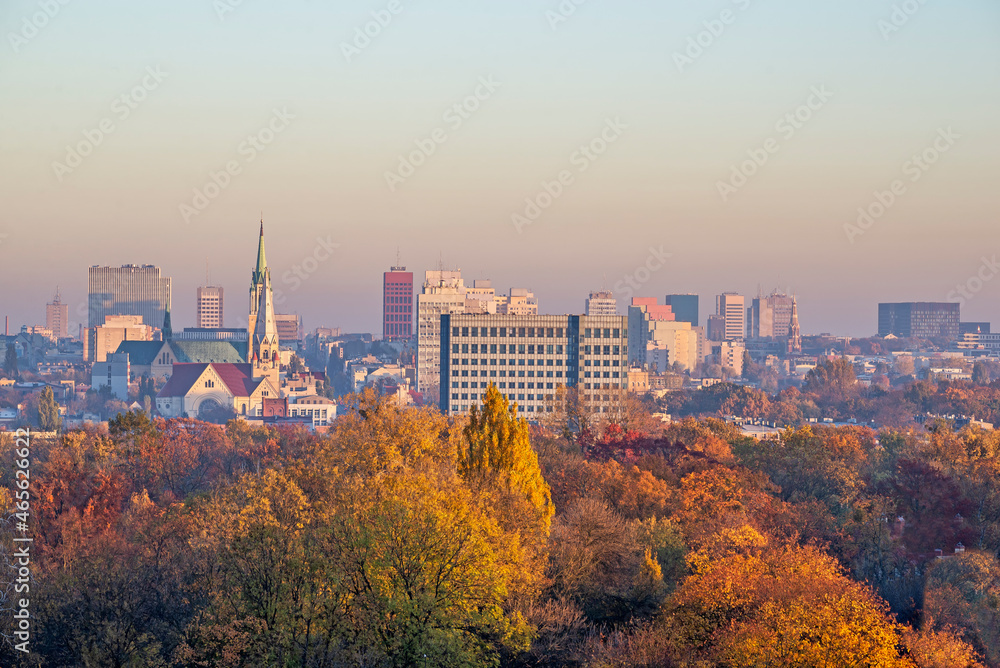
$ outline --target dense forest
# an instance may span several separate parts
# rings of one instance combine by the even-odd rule
[[[330,433],[145,418],[143,413],[121,413],[106,432],[76,431],[32,443],[33,624],[30,656],[0,648],[0,665],[116,667],[259,666],[303,667],[504,666],[900,666],[925,668],[1000,665],[1000,434],[974,427],[957,430],[944,421],[902,428],[796,426],[765,442],[746,438],[733,426],[709,416],[662,424],[635,407],[580,433],[553,421],[532,427],[492,388],[481,409],[464,419],[445,418],[433,409],[401,408],[371,393],[347,398]],[[12,552],[15,443],[0,435],[6,559]],[[913,399],[926,401],[951,388],[909,386]],[[10,629],[10,589],[1,602]]]

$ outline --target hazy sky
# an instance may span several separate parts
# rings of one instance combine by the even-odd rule
[[[174,326],[193,326],[195,293],[211,263],[212,281],[227,288],[227,325],[244,324],[260,211],[264,211],[271,274],[286,298],[280,310],[302,314],[307,330],[321,325],[380,332],[381,279],[398,252],[417,277],[440,262],[500,287],[532,287],[544,313],[579,312],[592,289],[639,284],[638,296],[700,292],[703,319],[718,292],[790,289],[798,294],[803,333],[874,334],[877,301],[944,300],[966,285],[963,320],[994,320],[1000,303],[998,215],[1000,211],[1000,5],[994,0],[712,0],[459,1],[181,0],[159,3],[118,0],[6,0],[0,6],[0,311],[16,326],[44,321],[44,305],[59,285],[76,321],[86,298],[86,267],[95,264],[157,264],[173,279]],[[859,206],[879,213],[878,191],[886,213],[858,227]],[[423,145],[414,174],[400,170],[400,158],[418,150]],[[537,217],[525,199],[548,205]]]

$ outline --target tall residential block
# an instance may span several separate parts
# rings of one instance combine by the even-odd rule
[[[425,272],[425,280],[421,292],[417,297],[417,388],[418,392],[433,392],[438,388],[440,373],[441,351],[441,315],[464,313],[466,308],[467,290],[461,275],[461,271],[433,270]]]
[[[725,319],[725,325],[723,339],[727,341],[742,340],[746,338],[746,326],[745,299],[742,295],[727,292],[717,296],[717,314]]]
[[[624,316],[536,315],[466,314],[454,313],[441,315],[440,344],[440,409],[447,414],[464,413],[481,401],[487,388],[493,384],[531,420],[553,410],[560,388],[576,388],[583,403],[594,413],[608,412],[628,389],[628,321]]]
[[[693,370],[701,359],[701,329],[692,327],[690,322],[676,320],[671,306],[657,304],[655,298],[634,298],[628,310],[629,350],[629,358],[630,364],[643,367],[654,373],[665,373],[675,363],[679,363],[687,370]]]
[[[750,338],[757,339],[786,339],[791,335],[792,315],[795,302],[794,297],[775,292],[765,297],[760,295],[752,300],[751,305],[747,312],[748,333]]]
[[[665,304],[671,307],[677,321],[686,322],[690,323],[692,327],[699,327],[699,295],[695,294],[673,294],[665,296]]]
[[[614,316],[618,315],[617,301],[611,291],[601,290],[603,291],[591,292],[585,303],[585,311],[588,316]]]
[[[64,338],[68,336],[68,305],[61,302],[61,296],[58,287],[54,300],[46,305],[46,328],[50,330],[55,338]]]
[[[390,341],[401,341],[411,339],[413,332],[414,291],[413,282],[413,273],[408,271],[402,266],[393,266],[390,271],[384,273],[383,288],[383,339]]]
[[[299,315],[295,314],[275,314],[275,322],[279,339],[282,344],[286,346],[292,346],[302,340],[303,336],[301,319]]]
[[[221,329],[224,325],[224,288],[216,286],[197,287],[196,327],[206,329]]]
[[[88,327],[93,328],[104,324],[108,315],[128,315],[141,316],[146,325],[160,327],[171,304],[171,278],[161,276],[161,268],[150,265],[126,265],[119,267],[91,266],[88,272]]]
[[[960,303],[938,303],[918,302],[916,303],[880,303],[878,315],[878,333],[882,338],[891,335],[903,338],[945,338],[956,341],[960,336]]]

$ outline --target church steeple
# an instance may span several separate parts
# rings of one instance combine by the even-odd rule
[[[267,265],[265,251],[264,237],[263,220],[261,219],[258,251],[256,268],[254,274],[255,281],[261,280],[264,272],[267,270]]]
[[[251,341],[256,328],[256,322],[261,293],[265,280],[265,276],[269,274],[269,270],[267,266],[264,241],[263,221],[261,218],[257,258],[257,262],[253,271],[252,269],[249,299],[249,308],[248,331]]]
[[[168,305],[165,311],[164,319],[162,327],[162,337],[163,341],[167,341],[172,339],[172,327],[170,310]]]
[[[254,378],[268,377],[276,389],[279,386],[280,356],[279,351],[279,342],[274,309],[274,299],[270,273],[265,257],[263,230],[263,222],[261,222],[257,263],[252,275],[250,294],[251,299],[248,332],[250,337],[248,354],[252,365]]]

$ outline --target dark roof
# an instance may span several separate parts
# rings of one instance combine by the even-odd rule
[[[162,348],[164,344],[162,341],[123,341],[119,346],[115,353],[128,353],[130,364],[144,366],[151,365]]]
[[[169,344],[177,361],[184,364],[195,363],[242,364],[247,362],[248,342],[206,341],[171,340]]]

